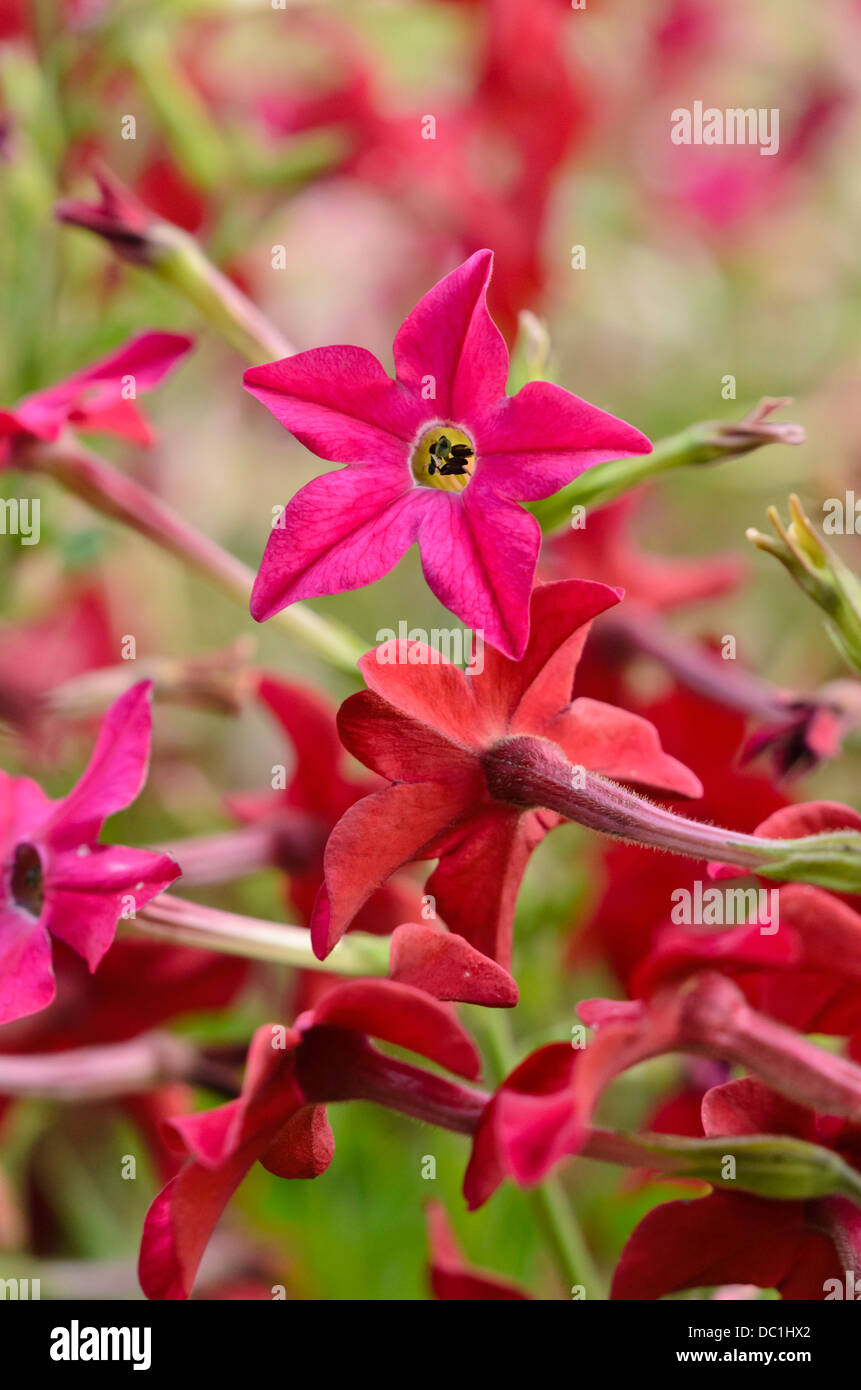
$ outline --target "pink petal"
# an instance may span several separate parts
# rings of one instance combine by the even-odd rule
[[[420,301],[399,329],[392,347],[398,381],[420,397],[426,378],[432,376],[436,395],[429,403],[435,416],[458,425],[472,418],[477,411],[486,409],[504,395],[508,369],[508,354],[504,340],[487,311],[486,296],[493,263],[492,251],[482,249],[439,282]]]
[[[124,378],[133,376],[136,395],[148,391],[157,385],[193,345],[193,340],[183,335],[161,332],[147,332],[135,336],[116,350],[53,386],[24,398],[14,413],[21,427],[43,438],[55,438],[66,421],[74,417],[78,425],[85,428],[98,424],[100,415],[113,405],[119,407],[122,417],[128,422],[135,411],[133,403],[123,399]],[[103,423],[111,423],[109,416]]]
[[[262,1166],[275,1175],[287,1179],[312,1179],[326,1171],[334,1155],[335,1143],[324,1105],[308,1105],[291,1116],[261,1157]]]
[[[50,938],[42,923],[13,908],[0,910],[0,1025],[38,1012],[51,1003],[55,994],[55,983],[51,960]]]
[[[338,593],[363,587],[389,573],[417,537],[423,515],[438,494],[414,486],[407,469],[383,474],[353,466],[315,478],[294,496],[269,537],[251,597],[251,614],[260,623],[288,604],[304,598]]]
[[[424,575],[434,595],[470,629],[482,633],[485,640],[516,661],[522,656],[529,634],[529,602],[542,535],[537,520],[511,502],[487,493],[473,500],[471,487],[459,494],[440,491],[432,493],[434,505],[425,509],[418,537]]]
[[[473,1301],[518,1301],[527,1300],[530,1296],[513,1284],[470,1267],[461,1254],[447,1220],[444,1209],[440,1203],[434,1202],[429,1204],[427,1212],[428,1232],[431,1255],[431,1285],[436,1298],[442,1300]]]
[[[390,379],[379,361],[369,352],[359,347],[339,346],[309,350],[244,372],[243,383],[297,439],[318,456],[335,462],[375,464],[374,475],[396,472],[410,484],[409,458],[412,445],[424,421],[434,416],[435,408],[416,399]],[[373,488],[371,476],[366,476],[364,487]]]
[[[524,386],[515,396],[501,399],[475,423],[475,440],[478,462],[473,483],[477,490],[491,490],[501,497],[522,500],[549,497],[589,467],[609,460],[652,452],[652,444],[640,431],[556,385],[544,382],[532,382]]]
[[[701,1114],[704,1133],[708,1137],[761,1134],[787,1135],[813,1142],[817,1141],[814,1116],[810,1110],[777,1094],[753,1077],[744,1077],[710,1089],[703,1097]]]
[[[95,748],[85,772],[68,796],[58,803],[46,832],[54,848],[74,847],[95,840],[105,818],[134,802],[145,781],[149,759],[151,735],[151,681],[142,681],[123,694],[109,709],[103,718]]]
[[[169,855],[117,846],[96,846],[85,856],[68,853],[49,861],[46,870],[46,897],[41,920],[50,934],[63,940],[84,958],[92,971],[96,969],[114,939],[117,924],[124,911],[139,909],[179,877],[180,868]]]
[[[180,1300],[188,1297],[209,1239],[227,1203],[257,1157],[256,1153],[245,1148],[217,1168],[208,1168],[197,1162],[188,1163],[153,1201],[145,1217],[138,1269],[141,1288],[148,1299]]]

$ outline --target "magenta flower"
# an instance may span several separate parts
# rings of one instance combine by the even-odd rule
[[[10,410],[0,410],[0,467],[11,461],[16,440],[33,438],[49,442],[54,441],[68,425],[77,430],[107,432],[143,445],[152,442],[151,430],[135,404],[136,396],[155,387],[193,345],[193,340],[183,335],[154,331],[136,335],[112,353],[50,387],[26,396]]]
[[[179,876],[179,868],[168,855],[97,842],[104,819],[133,802],[140,791],[146,775],[151,737],[150,682],[141,682],[123,695],[105,714],[93,755],[81,779],[65,798],[52,802],[31,779],[0,774],[0,1024],[40,1011],[54,999],[55,985],[51,959],[51,937],[59,938],[74,949],[94,971],[110,946],[119,917],[143,906]]]
[[[529,636],[529,602],[540,545],[539,523],[516,502],[548,497],[595,463],[650,451],[651,444],[638,430],[545,381],[529,383],[512,398],[505,395],[509,353],[485,306],[493,253],[479,251],[426,294],[402,325],[394,341],[395,381],[368,350],[349,346],[319,348],[245,371],[244,384],[312,453],[348,466],[313,480],[298,492],[271,533],[252,594],[251,615],[260,622],[297,600],[363,587],[388,573],[414,541],[419,544],[425,579],[442,604],[506,655],[519,660]]]

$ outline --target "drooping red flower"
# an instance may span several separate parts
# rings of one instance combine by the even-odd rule
[[[571,699],[574,672],[591,620],[620,599],[617,591],[593,582],[570,581],[536,588],[532,598],[532,637],[520,663],[488,648],[481,672],[466,674],[425,644],[394,640],[366,655],[359,664],[369,689],[349,698],[339,712],[338,728],[346,748],[390,783],[384,789],[360,800],[344,814],[330,835],[325,852],[325,882],[313,915],[312,938],[317,955],[328,954],[369,897],[397,868],[415,859],[440,859],[426,886],[447,925],[506,967],[510,964],[513,915],[518,888],[532,849],[560,819],[556,814],[499,801],[490,794],[481,758],[502,739],[523,734],[550,740],[577,765],[625,783],[678,795],[699,795],[700,783],[684,766],[664,753],[651,724],[625,711],[587,699]]]
[[[150,428],[135,404],[136,395],[154,388],[193,345],[193,340],[183,335],[156,331],[139,334],[111,353],[52,386],[24,397],[12,409],[0,411],[0,467],[13,459],[16,442],[35,439],[50,442],[55,440],[67,426],[80,431],[107,432],[146,446],[154,440]]]
[[[816,1300],[845,1296],[847,1274],[853,1275],[861,1263],[861,1214],[853,1203],[842,1197],[818,1198],[806,1201],[778,1200],[723,1190],[693,1201],[675,1201],[657,1206],[641,1221],[628,1241],[616,1269],[611,1294],[612,1299],[656,1299],[683,1289],[739,1282],[778,1290],[784,1300]],[[861,1169],[861,1126],[816,1113],[775,1094],[750,1076],[712,1089],[703,1097],[702,1120],[705,1136],[787,1135],[835,1150],[852,1166]]]
[[[405,320],[394,341],[395,380],[390,379],[379,361],[364,349],[344,346],[315,349],[245,371],[244,384],[309,450],[347,467],[312,480],[295,495],[272,530],[252,594],[251,615],[260,622],[297,600],[363,587],[390,572],[413,542],[419,543],[426,582],[443,604],[501,652],[516,659],[523,655],[529,632],[529,600],[542,536],[537,521],[516,503],[548,496],[590,466],[612,458],[648,452],[651,444],[639,431],[555,385],[531,381],[513,397],[505,396],[509,352],[485,305],[493,253],[482,250],[438,283]]]
[[[354,980],[329,992],[313,1011],[299,1017],[292,1028],[264,1024],[252,1039],[241,1097],[221,1107],[170,1122],[170,1131],[191,1159],[154,1201],[145,1220],[139,1267],[142,1288],[149,1298],[180,1299],[187,1297],[211,1232],[232,1194],[254,1163],[260,1161],[269,1172],[288,1178],[317,1176],[326,1169],[333,1155],[334,1143],[324,1108],[327,1102],[351,1099],[370,1100],[469,1133],[478,1109],[473,1093],[428,1072],[380,1053],[368,1040],[370,1036],[408,1049],[469,1080],[478,1076],[480,1062],[475,1047],[450,1008],[419,989],[387,980]]]
[[[562,1158],[581,1152],[589,1137],[591,1120],[602,1093],[619,1074],[650,1058],[674,1052],[690,1053],[744,1066],[786,1097],[828,1113],[845,1116],[855,1124],[861,1117],[861,1069],[842,1057],[823,1051],[792,1030],[751,1009],[734,983],[716,973],[703,972],[687,981],[666,987],[647,1001],[588,1000],[579,1006],[579,1016],[596,1031],[585,1049],[566,1043],[551,1043],[528,1056],[505,1080],[488,1102],[475,1131],[472,1154],[464,1182],[464,1192],[471,1210],[483,1204],[507,1176],[528,1187],[540,1181]]]
[[[51,801],[31,779],[0,774],[0,854],[2,858],[2,890],[0,910],[0,1023],[42,1010],[54,998],[55,984],[51,961],[51,937],[63,939],[95,970],[112,942],[117,922],[124,910],[129,914],[166,888],[180,873],[170,856],[144,850],[97,843],[104,819],[133,802],[139,793],[146,777],[151,737],[150,682],[141,682],[123,695],[106,713],[89,765],[72,791],[60,801]]]

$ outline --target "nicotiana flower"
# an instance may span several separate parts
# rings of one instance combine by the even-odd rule
[[[425,578],[436,596],[471,629],[482,630],[487,641],[516,660],[524,653],[529,633],[529,601],[540,545],[539,523],[516,502],[547,497],[592,465],[614,458],[647,452],[652,447],[641,432],[553,384],[533,381],[511,398],[505,395],[509,353],[485,306],[493,254],[481,250],[437,284],[409,315],[394,338],[395,381],[368,350],[346,346],[313,349],[245,372],[244,384],[296,438],[319,456],[348,466],[314,479],[295,495],[271,533],[252,594],[251,615],[260,622],[296,600],[362,587],[388,573],[414,541],[419,544]]]
[[[855,1296],[854,1281],[861,1262],[861,1213],[849,1199],[834,1196],[795,1201],[771,1199],[723,1189],[691,1202],[677,1201],[659,1205],[637,1226],[623,1252],[612,1285],[612,1299],[655,1299],[683,1289],[731,1283],[750,1283],[763,1288],[776,1288],[784,1300],[820,1300]],[[732,1154],[732,1139],[737,1136],[786,1135],[832,1149],[854,1168],[861,1168],[861,1128],[859,1124],[817,1113],[776,1094],[749,1076],[710,1089],[702,1100],[702,1129],[707,1137],[726,1137],[727,1153]],[[846,1295],[846,1278],[852,1278],[852,1294]]]
[[[145,1220],[139,1266],[140,1284],[148,1298],[179,1299],[187,1297],[212,1230],[235,1189],[258,1160],[270,1173],[287,1178],[313,1178],[326,1169],[334,1153],[334,1140],[326,1118],[325,1103],[353,1099],[369,1100],[466,1134],[473,1128],[482,1104],[472,1091],[409,1063],[384,1055],[368,1041],[370,1036],[415,1052],[453,1073],[473,1081],[479,1073],[479,1055],[450,1006],[415,987],[390,980],[359,979],[337,986],[290,1028],[267,1024],[258,1029],[251,1043],[241,1095],[224,1106],[169,1122],[176,1142],[192,1157],[179,1174],[155,1199]]]
[[[558,757],[560,748],[574,764],[620,782],[675,795],[697,796],[702,789],[696,777],[663,750],[653,727],[643,718],[591,699],[571,699],[574,673],[592,619],[620,600],[618,591],[601,584],[574,580],[536,587],[532,599],[532,635],[521,662],[487,649],[481,673],[466,674],[423,643],[391,641],[362,658],[360,666],[369,689],[346,700],[337,720],[343,743],[360,761],[387,779],[389,785],[349,807],[331,833],[325,851],[325,883],[315,908],[312,930],[314,949],[322,957],[329,953],[368,898],[395,870],[415,859],[440,859],[426,886],[443,920],[480,950],[508,967],[511,955],[512,925],[518,888],[532,850],[560,819],[556,813],[517,804],[492,794],[485,772],[485,758],[504,741],[531,734]]]
[[[16,1019],[44,1008],[54,998],[55,984],[51,961],[51,937],[63,939],[95,970],[111,943],[120,915],[143,906],[177,877],[180,869],[167,854],[97,843],[104,820],[136,799],[145,780],[151,740],[150,682],[141,682],[123,695],[105,714],[91,760],[76,786],[62,800],[52,801],[30,778],[0,775],[0,1023]]]
[[[138,334],[110,354],[52,386],[24,397],[10,410],[0,410],[0,466],[13,462],[16,441],[34,439],[50,442],[56,440],[67,426],[76,430],[107,432],[143,445],[151,443],[153,437],[148,425],[135,404],[136,396],[155,387],[193,345],[193,339],[179,334],[154,331]]]

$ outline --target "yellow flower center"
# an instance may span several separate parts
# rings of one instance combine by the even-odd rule
[[[451,424],[435,426],[424,433],[415,448],[411,460],[411,469],[416,482],[422,486],[456,492],[462,491],[468,484],[473,474],[475,465],[475,453],[473,443],[463,431]]]

